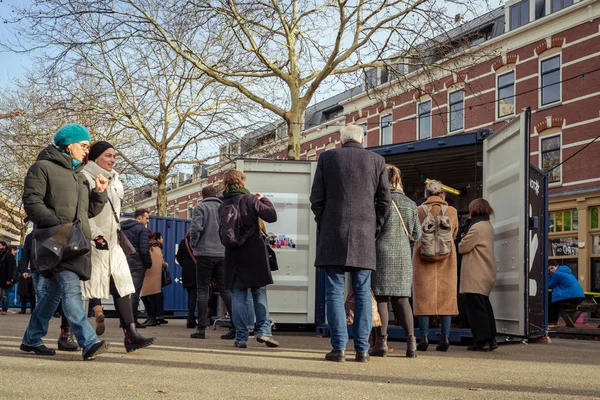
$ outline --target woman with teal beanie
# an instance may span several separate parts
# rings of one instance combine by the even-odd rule
[[[30,168],[24,181],[23,205],[28,218],[39,228],[48,228],[73,222],[76,218],[78,203],[80,208],[79,216],[85,238],[91,240],[89,219],[99,214],[107,201],[106,187],[109,181],[102,175],[95,176],[95,188],[91,189],[82,173],[83,163],[89,153],[90,135],[87,129],[77,124],[69,124],[59,128],[54,137],[54,145],[50,145],[41,151],[36,161]],[[42,277],[36,269],[32,269],[33,280],[41,282],[37,286],[44,289],[38,293],[38,304],[31,317],[20,348],[24,351],[47,356],[54,355],[55,351],[46,347],[41,339],[47,334],[49,322],[62,298],[63,311],[81,348],[84,360],[92,360],[107,350],[109,343],[98,339],[94,330],[87,320],[81,299],[81,291],[80,280],[89,280],[91,275],[90,253],[67,261],[61,261],[47,278]],[[31,260],[36,267],[35,250]]]

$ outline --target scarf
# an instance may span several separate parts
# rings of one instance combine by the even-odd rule
[[[236,187],[228,186],[223,193],[224,198],[226,198],[242,194],[246,194],[247,195],[251,194],[249,190],[247,188],[243,187]]]
[[[75,159],[71,157],[71,155],[65,152],[60,151],[62,152],[60,153],[71,159],[71,164],[72,170],[75,170],[78,166],[82,164],[82,162]],[[59,151],[61,150],[57,148]]]
[[[477,216],[467,220],[463,229],[464,229],[462,236],[465,236],[473,225],[479,222],[485,221],[489,221],[491,217],[487,216]]]

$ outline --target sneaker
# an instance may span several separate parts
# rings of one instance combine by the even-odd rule
[[[269,347],[279,347],[280,345],[274,338],[270,336],[258,335],[256,337],[257,342],[266,344]]]
[[[247,342],[243,341],[238,342],[237,339],[234,344],[235,347],[238,348],[247,348]]]
[[[83,356],[84,361],[89,361],[93,360],[99,355],[103,353],[108,350],[109,346],[109,342],[105,340],[98,342],[91,346],[88,350]]]

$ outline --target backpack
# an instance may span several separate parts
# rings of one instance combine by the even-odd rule
[[[433,216],[430,209],[425,204],[420,206],[426,214],[426,216],[422,224],[422,229],[423,233],[420,242],[420,254],[423,259],[429,261],[436,261],[447,258],[450,255],[453,243],[452,226],[450,218],[444,215],[449,206],[441,206],[442,210],[442,214],[438,216]]]
[[[239,247],[243,245],[251,234],[252,230],[245,228],[241,219],[240,205],[243,199],[245,199],[251,204],[252,196],[242,195],[237,200],[223,205],[219,208],[219,217],[220,221],[219,234],[221,242],[225,247]],[[251,205],[247,204],[247,208],[249,209]]]

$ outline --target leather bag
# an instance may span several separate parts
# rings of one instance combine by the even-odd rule
[[[121,229],[117,227],[117,236],[118,242],[120,246],[126,255],[131,255],[137,252],[135,248],[127,237]],[[118,227],[120,227],[120,222],[112,202],[109,197],[108,200],[112,210],[113,216],[116,222]]]

